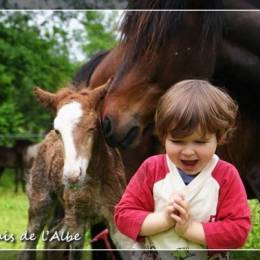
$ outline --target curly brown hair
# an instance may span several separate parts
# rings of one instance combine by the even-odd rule
[[[224,90],[214,86],[206,80],[186,80],[178,83],[171,87],[161,98],[158,104],[155,116],[155,124],[157,134],[163,143],[168,135],[174,136],[176,138],[181,138],[190,135],[199,128],[202,134],[205,135],[208,133],[215,133],[219,144],[222,144],[227,141],[235,128],[235,123],[238,110],[238,105]]]

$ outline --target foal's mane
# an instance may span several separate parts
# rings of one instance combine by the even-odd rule
[[[85,86],[84,82],[82,82],[77,86],[76,86],[72,84],[68,84],[62,88],[57,91],[56,93],[56,97],[54,102],[55,106],[57,106],[57,102],[58,103],[67,99],[67,98],[72,99],[76,97],[75,95],[78,93],[85,91],[89,91],[85,88]]]
[[[214,47],[215,45],[221,37],[222,31],[222,16],[220,12],[214,11],[209,11],[209,9],[222,9],[222,0],[138,0],[129,0],[128,8],[133,11],[125,11],[121,26],[121,35],[120,42],[126,45],[124,61],[121,68],[117,74],[115,81],[120,80],[127,71],[137,62],[143,57],[149,57],[149,62],[152,63],[156,60],[156,54],[171,40],[178,36],[176,33],[176,29],[180,26],[183,21],[184,13],[183,9],[206,9],[201,14],[202,19],[201,38],[202,48],[205,42],[209,43]],[[150,10],[136,11],[132,10],[137,9],[152,9],[157,11]],[[157,10],[170,9],[173,11],[159,11]]]

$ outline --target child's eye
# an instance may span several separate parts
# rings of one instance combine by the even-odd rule
[[[204,140],[198,140],[194,142],[198,144],[204,144],[208,142]]]
[[[172,139],[171,142],[174,143],[180,144],[184,142],[182,140],[178,140]]]

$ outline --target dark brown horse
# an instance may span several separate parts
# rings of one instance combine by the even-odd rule
[[[33,144],[34,143],[29,140],[20,139],[16,140],[14,145],[15,146],[11,147],[0,146],[0,178],[5,168],[7,168],[14,169],[15,175],[14,181],[15,185],[15,192],[18,192],[19,186],[20,184],[21,186],[23,191],[25,191],[25,184],[26,174],[28,170],[32,165],[32,161],[37,151],[37,145],[33,145]]]
[[[250,196],[259,196],[260,186],[254,179],[259,171],[259,153],[257,149],[260,143],[257,133],[260,129],[257,111],[260,92],[260,58],[259,37],[256,29],[260,27],[260,14],[254,13],[247,17],[245,23],[239,19],[239,15],[232,12],[197,11],[183,12],[172,11],[168,12],[152,11],[139,12],[131,11],[126,13],[122,23],[122,37],[119,45],[108,54],[96,68],[89,82],[89,87],[94,87],[105,82],[109,77],[113,77],[112,85],[105,99],[102,118],[103,129],[107,140],[110,145],[119,147],[127,150],[122,152],[125,159],[127,169],[132,172],[144,158],[159,151],[154,149],[152,138],[153,117],[158,98],[172,85],[181,80],[191,78],[199,78],[211,80],[216,84],[226,88],[239,103],[241,114],[237,133],[232,143],[218,151],[223,158],[236,164],[239,169]],[[135,9],[137,4],[139,8],[168,9],[213,9],[228,6],[235,8],[234,1],[196,1],[189,0],[181,1],[145,1],[131,1],[130,8]],[[241,35],[241,30],[248,31],[248,40]],[[240,1],[249,5],[255,5],[254,1]],[[237,24],[233,21],[237,19]],[[256,39],[257,44],[253,43]]]
[[[154,144],[151,140],[153,127],[153,116],[157,101],[163,92],[174,82],[190,77],[207,78],[212,75],[215,64],[215,51],[219,34],[214,32],[219,31],[220,18],[218,14],[194,12],[190,13],[174,11],[176,12],[127,12],[122,26],[123,36],[119,45],[108,54],[96,69],[91,77],[89,86],[93,87],[114,75],[112,86],[105,100],[103,115],[103,126],[106,137],[109,144],[123,148],[132,148],[132,150],[124,150],[123,155],[130,178],[133,172],[144,159],[155,152]],[[166,6],[173,9],[187,7],[185,1],[165,1]],[[204,57],[210,57],[205,65]],[[194,8],[199,7],[194,4]],[[176,68],[174,72],[172,68]]]

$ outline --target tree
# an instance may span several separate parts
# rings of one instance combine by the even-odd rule
[[[110,49],[115,46],[117,38],[118,11],[105,11],[69,12],[45,12],[41,11],[35,12],[10,12],[0,11],[0,143],[12,141],[12,136],[8,139],[3,140],[2,136],[13,135],[36,135],[40,132],[47,132],[52,126],[52,122],[50,114],[37,103],[32,93],[33,86],[40,86],[48,90],[54,91],[73,79],[73,75],[80,64],[71,58],[71,44],[76,41],[80,47],[81,45],[88,58],[99,50]],[[82,28],[76,27],[71,35],[68,29],[70,23],[73,19],[82,24]]]
[[[29,1],[25,0],[0,0],[0,6],[5,9],[17,9],[15,8],[24,9],[122,9],[126,8],[127,2],[126,0],[98,0],[100,1],[92,0],[58,0],[54,1],[42,0],[41,1],[33,0]]]
[[[90,56],[101,50],[108,50],[116,46],[117,40],[117,36],[118,32],[117,28],[118,22],[118,15],[119,17],[118,11],[101,12],[99,11],[90,11],[85,13],[82,23],[85,27],[86,33],[85,43],[82,44],[82,48],[85,53]]]
[[[33,13],[17,12],[10,13],[0,12],[0,113],[0,135],[11,134],[23,134],[27,133],[34,134],[44,130],[48,130],[51,126],[49,113],[46,113],[38,104],[32,94],[32,88],[37,85],[50,90],[55,90],[70,80],[75,70],[75,65],[70,62],[66,45],[60,43],[56,34],[44,36],[40,33],[40,29],[32,23],[33,19]],[[11,140],[4,139],[0,139],[0,142],[6,142]]]

